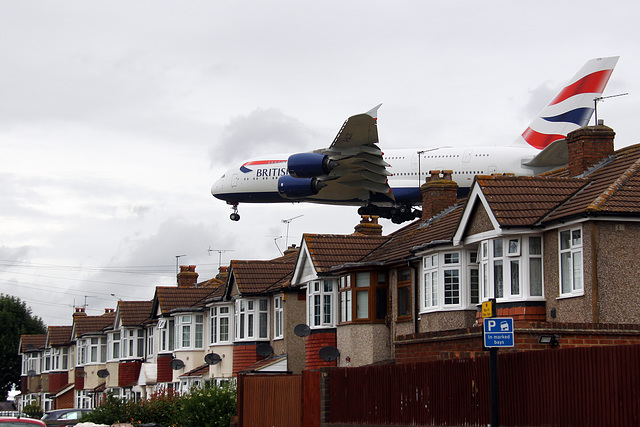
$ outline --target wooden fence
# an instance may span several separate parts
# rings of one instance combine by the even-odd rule
[[[507,426],[640,426],[640,346],[631,346],[597,347],[500,354],[498,360],[500,425]],[[330,396],[330,423],[340,423],[398,425],[471,426],[487,426],[490,422],[489,379],[489,357],[410,364],[336,369],[329,372]]]
[[[238,379],[238,403],[240,426],[291,426],[318,427],[322,424],[452,426],[487,426],[490,422],[489,379],[489,357],[430,362],[353,368],[331,368],[320,371],[306,371],[301,375],[241,375]],[[498,354],[499,384],[499,416],[501,426],[640,426],[640,345],[560,349]]]

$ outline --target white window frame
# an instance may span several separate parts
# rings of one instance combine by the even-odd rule
[[[284,299],[282,294],[278,296],[274,297],[274,308],[273,306],[274,312],[274,339],[283,339],[284,337],[283,333],[284,329],[283,324],[283,307]]]
[[[210,345],[229,344],[232,342],[233,320],[233,311],[231,305],[218,305],[210,307]]]
[[[120,347],[121,351],[121,359],[143,359],[145,356],[145,334],[144,329],[140,328],[124,329],[121,330],[121,343]]]
[[[307,283],[307,318],[308,324],[311,329],[326,328],[335,327],[337,319],[336,320],[337,306],[338,284],[337,279],[324,279],[314,280]]]
[[[575,297],[584,295],[584,255],[583,251],[584,237],[582,226],[567,228],[558,231],[559,292],[561,297]],[[568,235],[568,239],[564,238]]]
[[[122,354],[121,351],[121,335],[122,337],[121,331],[115,331],[108,334],[108,350],[107,361],[116,361],[120,360]]]
[[[513,301],[540,300],[544,299],[543,260],[543,240],[541,235],[525,235],[516,237],[510,236],[502,237],[485,240],[480,243],[480,251],[479,255],[480,265],[479,277],[480,281],[481,301],[486,301],[492,298],[504,302]],[[532,295],[531,279],[538,272],[540,295]],[[501,287],[495,288],[497,279],[500,279]]]
[[[235,319],[236,341],[244,341],[269,340],[269,298],[240,298],[235,301]]]
[[[474,309],[479,302],[479,296],[477,301],[472,301],[471,282],[472,274],[477,276],[478,293],[480,293],[481,282],[479,278],[480,272],[477,260],[481,255],[476,248],[470,249],[458,248],[424,254],[422,260],[422,272],[420,282],[420,309],[421,313],[437,311],[448,311]]]

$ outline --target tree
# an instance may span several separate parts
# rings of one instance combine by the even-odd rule
[[[0,371],[0,401],[5,401],[13,385],[18,386],[20,381],[21,369],[21,360],[18,353],[19,349],[20,336],[32,334],[46,334],[47,329],[41,318],[32,315],[31,309],[22,301],[18,298],[10,295],[0,294],[0,360],[2,364]]]

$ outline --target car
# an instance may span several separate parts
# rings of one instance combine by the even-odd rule
[[[20,427],[41,426],[46,426],[46,424],[39,420],[30,418],[18,417],[8,417],[2,416],[0,419],[0,427]]]
[[[63,409],[53,410],[46,413],[44,415],[41,419],[48,426],[72,426],[78,423],[81,417],[85,414],[93,410],[90,409],[78,409],[71,408],[67,409]]]

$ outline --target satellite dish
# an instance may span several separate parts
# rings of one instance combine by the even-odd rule
[[[183,361],[179,359],[173,359],[169,364],[172,370],[179,370],[185,367],[185,365]]]
[[[263,357],[267,357],[273,353],[273,349],[270,345],[266,343],[261,343],[263,344],[259,344],[256,348],[256,352],[259,356]]]
[[[35,349],[35,346],[33,344],[29,343],[25,345],[25,349],[27,350],[31,350]]]
[[[215,365],[221,362],[221,358],[219,354],[215,353],[210,353],[204,356],[204,361],[209,365]]]
[[[37,374],[38,373],[34,370],[30,370],[27,372],[27,376],[30,377],[35,377]]]
[[[106,369],[100,369],[102,370],[98,370],[97,375],[100,378],[105,378],[109,376],[109,371]]]
[[[301,337],[305,337],[309,335],[310,333],[310,328],[308,325],[304,324],[299,324],[294,327],[294,332],[297,336]]]
[[[326,347],[322,347],[319,351],[319,356],[323,361],[330,362],[338,359],[340,355],[339,350],[336,348],[332,346],[324,346]]]

